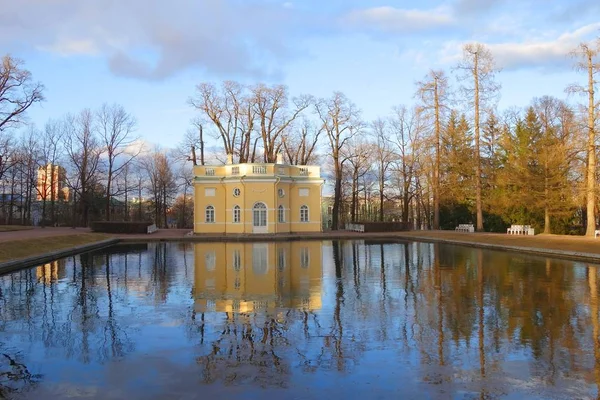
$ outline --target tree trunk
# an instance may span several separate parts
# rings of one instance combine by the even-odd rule
[[[591,50],[587,52],[588,69],[588,98],[589,102],[588,107],[588,158],[587,181],[586,195],[587,199],[587,219],[586,236],[595,237],[596,221],[595,205],[596,207],[595,194],[596,164],[595,143],[596,139],[594,121],[595,123],[594,80],[593,76],[594,68]]]
[[[483,231],[482,197],[482,190],[481,175],[482,173],[480,151],[480,115],[479,82],[479,72],[478,68],[479,56],[476,52],[474,60],[474,101],[475,113],[474,117],[475,133],[475,146],[476,168],[476,226],[476,231]]]
[[[341,169],[338,165],[336,159],[335,164],[335,182],[334,197],[334,201],[332,213],[332,230],[338,230],[339,228],[338,223],[339,225],[339,215],[341,200],[342,173]]]
[[[106,216],[106,221],[110,221],[111,219],[111,192],[112,170],[112,164],[110,161],[109,163],[107,180],[106,193],[106,206],[105,210]]]
[[[434,99],[435,121],[435,142],[436,148],[434,172],[434,214],[433,229],[438,230],[440,221],[440,209],[439,211],[440,203],[440,162],[440,111],[438,87],[438,82],[437,77],[434,80]]]

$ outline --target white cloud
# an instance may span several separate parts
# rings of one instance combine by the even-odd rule
[[[507,70],[514,70],[522,68],[540,68],[549,69],[569,67],[574,62],[567,56],[580,42],[593,39],[600,26],[600,22],[583,26],[575,30],[562,33],[554,38],[529,38],[516,42],[485,43],[494,57],[498,67]],[[438,54],[440,60],[445,64],[454,64],[460,60],[463,45],[468,42],[448,41],[442,47]]]
[[[82,39],[78,40],[64,39],[57,39],[53,44],[45,46],[38,46],[38,49],[49,52],[58,54],[63,56],[78,55],[98,55],[99,50],[93,41]]]
[[[411,32],[433,30],[450,26],[454,23],[454,20],[448,12],[444,9],[422,10],[410,10],[384,6],[352,11],[342,18],[342,22],[354,27],[380,30],[386,32]]]
[[[207,1],[172,0],[168,2],[148,2],[144,0],[109,1],[53,0],[4,1],[0,13],[0,46],[12,47],[17,43],[61,55],[94,54],[104,56],[115,74],[151,79],[161,79],[194,66],[214,74],[241,74],[263,77],[273,71],[266,66],[278,66],[295,56],[293,41],[308,20],[303,12],[276,4],[258,1],[215,0]]]

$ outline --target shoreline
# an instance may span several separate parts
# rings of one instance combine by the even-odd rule
[[[469,233],[450,231],[417,231],[374,233],[363,233],[344,231],[292,234],[230,235],[209,234],[189,235],[189,230],[160,230],[152,234],[142,235],[126,235],[108,234],[111,238],[99,241],[0,263],[0,274],[6,273],[44,263],[56,259],[121,243],[146,242],[180,242],[195,243],[218,242],[249,242],[315,240],[342,240],[385,241],[389,242],[404,241],[434,242],[545,256],[564,259],[600,263],[600,239],[578,236],[554,235],[517,236],[497,233]],[[45,231],[36,237],[36,230],[26,230],[28,234],[19,240],[43,240],[49,232]],[[72,233],[72,229],[66,229],[64,235]],[[8,240],[3,234],[0,242]],[[64,231],[56,231],[60,236]]]

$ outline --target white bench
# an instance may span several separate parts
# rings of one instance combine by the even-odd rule
[[[507,229],[507,234],[518,235],[535,235],[534,228],[533,228],[529,225],[511,225],[511,227]]]
[[[345,225],[346,230],[358,232],[364,232],[364,225],[362,224],[360,224],[346,223],[346,227]]]
[[[473,224],[459,224],[455,229],[455,231],[462,232],[468,232],[472,233],[475,231],[474,226]]]

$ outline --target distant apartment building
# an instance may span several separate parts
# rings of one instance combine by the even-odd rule
[[[45,201],[56,200],[67,200],[69,197],[69,191],[66,185],[66,171],[63,167],[53,164],[48,164],[38,169],[37,186],[37,194],[36,199],[39,201],[47,200]]]

